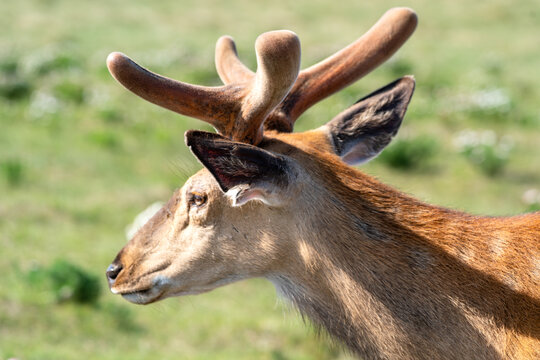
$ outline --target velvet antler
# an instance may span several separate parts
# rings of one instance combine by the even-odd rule
[[[258,68],[257,72],[251,75],[249,80],[232,83],[219,87],[207,87],[193,85],[170,79],[151,72],[138,65],[122,53],[114,52],[108,56],[107,65],[114,78],[132,92],[151,102],[181,114],[197,118],[213,125],[219,133],[234,140],[255,144],[262,140],[263,132],[262,124],[274,108],[279,105],[294,83],[299,72],[300,54],[300,44],[297,36],[289,31],[275,31],[265,33],[258,37],[255,44]]]
[[[283,101],[270,115],[265,123],[265,128],[284,132],[291,132],[297,118],[310,107],[321,100],[349,85],[368,73],[389,58],[399,49],[415,30],[417,23],[417,17],[414,11],[408,8],[394,8],[387,11],[371,29],[361,37],[345,48],[324,60],[308,68],[301,71],[292,89]],[[249,81],[255,74],[240,62],[237,56],[234,42],[231,37],[225,36],[218,40],[216,47],[216,66],[219,76],[225,84],[230,84],[236,81]]]
[[[416,13],[407,8],[394,8],[385,13],[377,23],[363,36],[339,52],[299,73],[300,45],[297,35],[289,31],[275,31],[262,34],[256,39],[257,72],[253,73],[238,58],[233,39],[227,36],[221,37],[217,42],[215,59],[218,73],[225,85],[220,87],[207,87],[188,84],[158,75],[143,68],[121,53],[111,53],[106,62],[112,75],[129,90],[151,102],[181,114],[197,118],[210,123],[221,134],[232,139],[257,145],[263,138],[263,128],[285,132],[291,132],[297,118],[313,104],[347,86],[372,70],[395,53],[414,31],[417,23]]]

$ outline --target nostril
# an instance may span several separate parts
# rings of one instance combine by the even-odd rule
[[[106,275],[108,279],[110,283],[114,282],[123,268],[123,267],[121,264],[113,263],[107,268]]]

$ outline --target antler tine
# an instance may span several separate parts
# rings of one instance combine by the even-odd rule
[[[231,113],[237,113],[240,109],[240,100],[243,92],[231,86],[213,87],[196,86],[164,77],[154,73],[138,65],[123,53],[113,52],[107,57],[107,65],[110,72],[116,80],[129,90],[148,101],[183,115],[194,117],[209,123],[222,133]]]
[[[271,112],[284,98],[294,83],[298,75],[300,59],[300,47],[298,37],[290,31],[276,31],[263,34],[256,41],[256,48],[258,68],[256,74],[244,82],[217,87],[196,86],[167,78],[146,70],[121,53],[111,53],[107,59],[107,65],[113,77],[128,89],[144,99],[178,113],[200,119],[213,125],[219,133],[234,140],[257,144],[262,140],[263,130],[262,124]]]
[[[215,58],[216,69],[220,78],[224,84],[228,84],[236,82],[249,82],[255,75],[252,71],[245,66],[239,59],[234,41],[231,36],[221,36],[216,43]]]
[[[243,101],[241,117],[245,120],[234,122],[238,132],[245,134],[250,143],[258,144],[262,139],[263,129],[262,125],[269,115],[283,100],[297,79],[300,63],[300,42],[296,34],[290,31],[281,30],[264,33],[258,37],[255,44],[257,59],[257,71],[251,83],[251,90]]]
[[[296,82],[288,95],[276,110],[270,115],[265,124],[267,129],[272,129],[287,132],[292,131],[296,119],[306,110],[315,103],[349,85],[375,68],[389,58],[399,49],[415,30],[417,23],[417,17],[414,11],[408,8],[394,8],[387,11],[371,29],[356,41],[332,56],[306,69],[301,71]]]

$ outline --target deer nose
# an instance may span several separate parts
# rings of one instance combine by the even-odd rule
[[[117,263],[112,263],[107,269],[106,274],[110,287],[114,283],[120,272],[122,271],[123,267],[121,264]]]

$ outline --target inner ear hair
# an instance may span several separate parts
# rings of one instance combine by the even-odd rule
[[[249,187],[268,188],[277,186],[284,187],[288,184],[287,167],[286,160],[281,157],[270,152],[252,145],[230,140],[220,135],[196,130],[188,130],[185,135],[186,143],[198,160],[207,168],[217,181],[222,191],[226,192],[235,186],[244,185]]]

